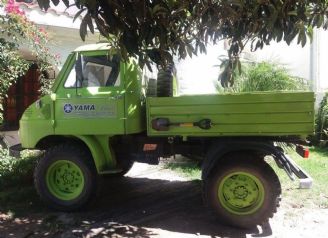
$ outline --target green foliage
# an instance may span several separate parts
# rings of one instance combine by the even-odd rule
[[[306,80],[298,77],[291,76],[287,69],[283,67],[276,64],[266,62],[256,63],[258,64],[253,63],[249,64],[239,69],[242,72],[235,75],[236,79],[235,83],[232,87],[228,88],[223,88],[221,85],[217,84],[217,88],[219,92],[244,92],[267,91],[288,91],[305,90],[309,90],[309,86]]]
[[[38,159],[41,153],[37,151],[23,151],[20,159],[9,156],[8,150],[1,149],[0,152],[0,209],[3,211],[9,209],[14,212],[21,211],[26,211],[26,209],[32,206],[38,206],[40,203],[38,196],[33,186],[33,173]]]
[[[313,27],[328,29],[328,0],[316,0],[296,1],[292,0],[276,1],[261,1],[257,0],[245,1],[238,0],[230,1],[168,0],[141,0],[137,1],[125,0],[98,1],[90,0],[75,0],[76,6],[82,10],[77,14],[85,13],[80,28],[80,34],[83,40],[87,34],[87,27],[92,32],[94,23],[102,35],[107,38],[112,46],[119,49],[121,56],[125,59],[131,56],[138,56],[140,66],[147,65],[152,61],[163,65],[171,60],[173,54],[183,59],[187,56],[198,55],[196,54],[206,52],[206,47],[209,42],[216,42],[223,39],[230,39],[229,59],[231,63],[226,66],[231,68],[226,73],[232,73],[231,67],[238,61],[238,56],[247,42],[250,42],[254,51],[267,45],[272,41],[285,41],[289,45],[294,38],[303,47],[312,35]],[[222,79],[227,81],[221,85],[225,86],[233,83],[233,76],[227,75]],[[47,10],[50,0],[43,0],[38,2],[41,8]],[[56,6],[60,0],[51,0]],[[63,0],[68,8],[69,0]]]
[[[0,191],[10,187],[12,187],[24,185],[31,184],[33,180],[33,172],[38,158],[38,154],[26,154],[21,157],[23,158],[15,158],[8,155],[8,150],[1,149],[0,152]]]
[[[315,135],[313,139],[313,141],[315,144],[319,144],[327,146],[328,136],[328,93],[326,93],[323,99],[320,104],[318,112],[316,116]]]
[[[18,52],[18,45],[14,43],[10,42],[8,42],[2,38],[0,38],[0,80],[1,84],[0,89],[0,95],[5,95],[7,92],[9,88],[16,80],[18,78],[21,76],[28,70],[29,66],[28,62],[26,60],[22,59]]]
[[[0,7],[4,9],[4,14],[0,14],[0,24],[1,28],[0,33],[0,99],[6,96],[6,94],[10,86],[21,76],[28,70],[31,63],[36,63],[40,72],[44,72],[51,68],[52,64],[57,64],[57,60],[56,56],[52,55],[47,47],[48,41],[47,35],[45,31],[26,19],[25,12],[21,11],[13,0],[0,0]],[[23,46],[29,49],[35,58],[35,62],[31,62],[23,59],[19,52],[19,46]],[[44,74],[40,73],[41,90],[44,93],[48,92],[51,86],[52,82],[48,81],[44,76]]]
[[[199,162],[195,161],[187,161],[183,160],[178,162],[176,161],[170,161],[169,163],[165,164],[165,168],[174,171],[183,176],[190,179],[197,180],[201,179],[201,172],[199,164]]]
[[[218,79],[218,80],[223,88],[228,88],[233,86],[235,82],[235,78],[239,76],[243,71],[242,68],[244,68],[244,67],[239,59],[239,57],[232,57],[234,58],[228,57],[228,59],[225,55],[218,57],[221,62],[220,66],[219,64],[220,69],[220,73]],[[220,88],[219,84],[218,87]]]

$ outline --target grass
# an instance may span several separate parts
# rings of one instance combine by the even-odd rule
[[[310,189],[299,189],[298,187],[299,183],[297,178],[292,182],[283,169],[278,168],[273,159],[268,160],[269,164],[273,167],[279,178],[282,186],[282,196],[285,203],[295,208],[328,208],[328,186],[326,185],[328,180],[328,149],[312,148],[310,154],[310,159],[304,159],[297,155],[296,152],[289,152],[289,154],[297,164],[303,168],[313,179],[313,187]],[[170,169],[189,179],[200,179],[201,175],[200,167],[198,166],[197,162],[189,161],[184,162],[180,161],[176,162],[172,161],[166,165],[166,168]]]
[[[187,161],[181,161],[179,160],[178,162],[174,161],[168,162],[170,163],[165,164],[165,168],[177,172],[178,174],[191,180],[197,180],[201,179],[201,170],[198,162],[196,161],[189,160]]]
[[[301,158],[294,152],[289,154],[298,165],[304,169],[313,179],[313,187],[310,189],[298,189],[298,180],[294,181],[295,182],[291,181],[284,171],[280,169],[278,169],[276,165],[272,165],[278,175],[282,186],[282,195],[284,200],[289,204],[294,207],[317,208],[328,208],[328,187],[326,184],[328,180],[328,149],[312,148],[310,154],[310,159],[305,159]]]

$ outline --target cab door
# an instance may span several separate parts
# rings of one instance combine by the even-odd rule
[[[97,53],[79,53],[76,57],[72,57],[70,65],[64,74],[65,80],[62,80],[61,85],[57,88],[54,113],[55,115],[55,133],[65,135],[116,135],[125,133],[125,115],[124,108],[125,94],[121,77],[121,66],[120,60],[116,57],[107,56],[107,52]]]

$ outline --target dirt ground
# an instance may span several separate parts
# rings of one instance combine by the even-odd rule
[[[103,181],[98,197],[86,210],[76,213],[62,213],[49,210],[42,205],[36,206],[32,204],[30,208],[23,209],[20,213],[13,216],[11,211],[0,211],[0,237],[69,237],[126,237],[151,238],[156,237],[173,238],[206,237],[289,237],[328,237],[328,209],[321,209],[313,210],[302,208],[294,207],[283,200],[277,214],[266,224],[246,230],[241,230],[225,226],[217,222],[215,218],[204,206],[201,195],[201,180],[189,181],[173,172],[156,166],[141,164],[135,164],[132,170],[123,179],[107,179]]]

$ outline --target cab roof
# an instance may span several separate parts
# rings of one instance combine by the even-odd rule
[[[98,43],[94,44],[90,44],[81,46],[75,49],[74,52],[81,52],[92,51],[105,50],[109,50],[110,48],[110,47],[109,43]]]

